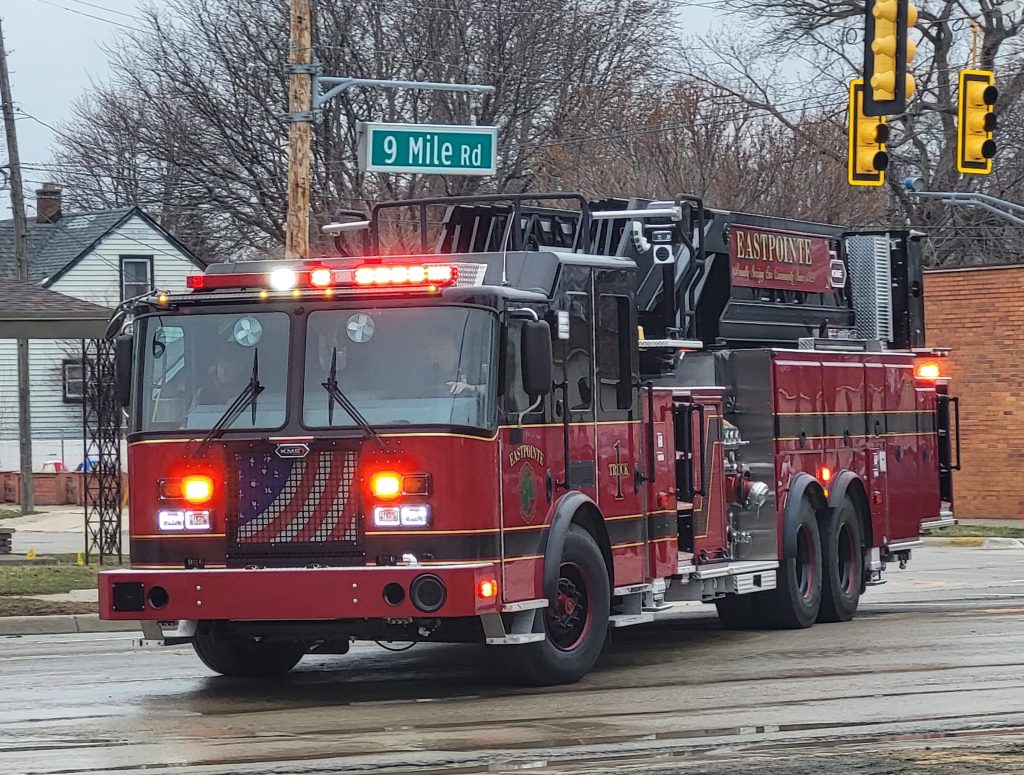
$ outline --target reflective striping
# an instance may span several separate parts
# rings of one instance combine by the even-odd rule
[[[908,435],[932,434],[936,432],[937,422],[934,410],[908,411],[830,413],[775,414],[774,427],[776,439],[816,439],[873,438],[901,434]]]

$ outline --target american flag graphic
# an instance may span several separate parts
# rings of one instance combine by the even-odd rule
[[[356,452],[311,452],[302,460],[282,459],[273,454],[252,454],[236,455],[239,521],[236,534],[237,544],[298,543],[318,543],[336,541],[356,541],[358,537],[356,507],[353,485],[355,478]]]

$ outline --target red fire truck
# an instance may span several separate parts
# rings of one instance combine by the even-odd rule
[[[365,228],[362,255],[212,265],[181,294],[156,293],[127,307],[133,322],[117,341],[118,391],[130,414],[129,445],[131,567],[100,574],[100,611],[105,619],[140,620],[147,639],[192,644],[205,665],[222,674],[250,676],[287,672],[307,653],[344,653],[353,640],[487,643],[520,680],[537,684],[576,681],[593,667],[610,629],[648,622],[678,601],[712,602],[726,628],[799,628],[852,619],[865,588],[882,582],[887,563],[906,564],[925,530],[952,523],[952,471],[958,467],[958,405],[943,374],[943,354],[924,347],[920,235],[907,231],[849,232],[833,226],[712,210],[695,197],[589,201],[578,195],[546,194],[432,199],[379,204],[366,221],[337,228]],[[384,247],[399,222],[416,226],[418,244],[400,251]]]

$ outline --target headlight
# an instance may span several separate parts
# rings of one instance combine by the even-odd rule
[[[210,513],[207,509],[202,511],[184,511],[184,524],[186,530],[209,530],[211,526]]]
[[[184,529],[185,521],[185,512],[181,510],[163,510],[158,512],[158,524],[161,531],[180,531]]]
[[[396,527],[400,525],[400,509],[396,506],[383,507],[379,506],[374,508],[373,513],[373,519],[375,527]]]
[[[401,507],[400,514],[401,522],[402,526],[411,527],[425,527],[429,525],[430,521],[430,507],[427,505],[406,505]]]

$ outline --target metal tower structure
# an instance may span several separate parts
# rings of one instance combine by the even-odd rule
[[[95,339],[82,341],[84,387],[83,422],[85,494],[85,545],[87,563],[95,555],[100,564],[116,556],[118,563],[122,560],[121,530],[122,526],[122,483],[121,454],[122,410],[118,403],[115,388],[114,341],[110,339]]]

